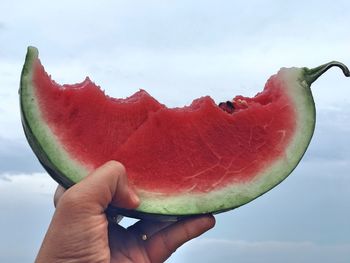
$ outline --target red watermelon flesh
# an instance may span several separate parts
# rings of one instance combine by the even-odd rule
[[[130,182],[138,189],[166,194],[186,192],[207,192],[224,187],[229,184],[241,184],[253,180],[255,175],[276,159],[285,155],[285,149],[293,135],[296,127],[295,107],[285,92],[279,79],[274,76],[268,81],[263,91],[252,98],[238,96],[233,99],[230,109],[220,107],[208,96],[197,99],[189,106],[181,108],[168,108],[153,98],[143,89],[126,99],[116,99],[106,96],[101,89],[88,79],[79,84],[62,86],[52,81],[38,60],[34,64],[33,81],[42,117],[71,157],[86,165],[91,170],[109,160],[118,160],[126,166]]]

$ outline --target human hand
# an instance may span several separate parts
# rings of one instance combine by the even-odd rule
[[[214,226],[215,220],[213,216],[206,215],[185,219],[171,224],[162,222],[146,221],[142,220],[127,229],[119,225],[109,223],[105,214],[105,210],[109,204],[115,205],[122,208],[133,209],[139,205],[139,200],[135,193],[128,184],[125,169],[119,162],[110,161],[97,169],[78,184],[74,185],[65,192],[62,188],[58,188],[55,195],[56,210],[35,262],[113,262],[122,263],[127,262],[146,263],[154,263],[163,262],[179,247],[186,242],[200,235]],[[146,235],[147,239],[143,240],[142,235]]]

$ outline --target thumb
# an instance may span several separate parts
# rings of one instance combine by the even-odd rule
[[[109,204],[112,203],[123,208],[136,208],[139,203],[139,199],[130,186],[129,188],[126,172],[124,167],[121,163],[114,161],[109,161],[95,170],[80,182],[68,189],[62,196],[57,205],[57,209],[61,206],[73,206],[75,211],[80,210],[85,213],[94,214],[103,213]]]

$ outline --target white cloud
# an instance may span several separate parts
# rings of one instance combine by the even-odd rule
[[[233,257],[238,262],[248,263],[261,261],[268,262],[313,262],[324,263],[332,262],[339,263],[346,262],[350,232],[348,226],[348,221],[350,208],[348,204],[350,183],[346,167],[330,161],[327,165],[323,163],[318,174],[310,174],[303,164],[294,175],[277,188],[248,205],[233,211],[218,215],[216,227],[206,235],[207,239],[203,240],[199,239],[178,250],[169,262],[193,262],[194,257],[197,261],[206,262],[231,262]],[[53,211],[52,197],[56,186],[55,182],[45,173],[33,174],[0,174],[0,207],[3,215],[0,219],[0,262],[23,262],[32,261],[40,244]],[[310,169],[319,166],[317,162],[310,165]],[[129,225],[134,220],[125,220],[124,225]],[[337,171],[331,176],[327,171]],[[237,238],[247,241],[236,241]]]
[[[251,241],[264,241],[268,240],[300,242],[307,240],[314,243],[325,244],[350,243],[350,230],[348,218],[350,217],[350,205],[348,201],[350,197],[350,178],[348,174],[349,161],[340,162],[332,160],[310,160],[302,162],[288,178],[274,189],[248,204],[232,211],[217,215],[217,223],[214,230],[208,233],[208,238],[235,239]]]
[[[171,259],[167,262],[178,262],[180,257],[181,262],[193,262],[193,261],[206,263],[219,262],[228,262],[251,263],[261,262],[278,263],[282,262],[287,263],[310,263],[314,262],[323,263],[346,263],[350,257],[350,243],[333,245],[322,245],[306,241],[302,242],[279,242],[275,241],[251,242],[236,240],[214,239],[202,238],[190,243],[181,250],[177,252],[178,254],[176,259]]]
[[[0,173],[0,208],[1,212],[0,221],[0,262],[12,263],[23,262],[33,262],[52,216],[54,210],[53,201],[53,197],[57,184],[47,173],[40,173],[24,174],[26,173],[12,174]],[[135,219],[129,219],[125,218],[122,222],[123,227],[134,223]]]
[[[33,262],[35,256],[38,250],[50,220],[53,210],[53,193],[57,185],[46,173],[36,173],[32,174],[0,174],[0,207],[1,211],[0,224],[0,262]]]
[[[0,108],[0,137],[13,138],[17,138],[23,135],[22,128],[20,124],[20,120],[19,101],[18,93],[20,78],[20,73],[22,66],[23,62],[17,63],[10,61],[0,60],[0,97],[1,101]]]
[[[350,127],[348,124],[350,121],[350,103],[341,103],[335,104],[320,105],[316,110],[316,126],[314,135],[308,150],[303,160],[309,160],[318,161],[320,166],[327,164],[331,161],[335,163],[338,162],[340,166],[341,164],[350,160],[350,151],[348,147]]]
[[[92,1],[71,3],[66,1],[48,4],[44,1],[3,3],[1,22],[4,26],[0,36],[0,42],[5,43],[0,51],[0,97],[2,101],[0,108],[0,136],[14,138],[23,136],[20,124],[17,92],[20,74],[27,45],[37,45],[41,53],[42,62],[54,79],[61,83],[76,83],[84,79],[87,74],[110,95],[118,97],[126,97],[141,88],[147,90],[160,101],[170,106],[182,106],[203,95],[210,95],[218,102],[227,100],[238,94],[249,96],[261,91],[268,77],[276,72],[281,66],[316,66],[327,61],[336,59],[349,63],[350,59],[349,44],[350,40],[345,25],[350,23],[349,18],[345,12],[349,7],[349,2],[339,1],[331,6],[325,3],[302,3],[303,8],[299,8],[301,2],[284,3],[252,1],[244,4],[222,0],[220,5],[207,1],[175,1],[165,4],[160,1],[151,1],[135,4],[131,2],[119,1],[104,1],[97,4]],[[314,85],[314,94],[318,108],[349,101],[348,80],[342,77],[339,71],[333,70]]]
[[[10,174],[2,173],[0,176],[1,181],[0,182],[0,199],[2,204],[7,203],[13,201],[19,201],[17,200],[25,201],[29,196],[32,201],[33,196],[34,197],[42,198],[39,196],[46,195],[52,195],[57,185],[54,181],[48,174],[44,173],[37,173],[27,174],[23,173],[17,174]]]
[[[0,173],[25,173],[38,172],[43,171],[43,169],[32,151],[28,143],[25,138],[4,138],[0,135]]]
[[[21,70],[27,45],[38,45],[43,64],[56,81],[63,83],[73,83],[81,81],[88,75],[112,96],[127,97],[140,88],[145,89],[162,102],[170,106],[179,106],[190,103],[193,99],[205,95],[212,95],[217,102],[232,98],[236,94],[251,96],[261,90],[267,78],[283,66],[314,66],[335,59],[350,65],[349,38],[348,30],[350,2],[345,0],[301,2],[252,1],[238,3],[234,1],[173,1],[165,3],[157,0],[136,3],[132,1],[62,1],[54,3],[41,1],[6,1],[1,4],[0,39],[2,44],[0,52],[0,166],[13,171],[37,171],[30,163],[37,163],[30,151],[24,149],[24,138],[20,121],[17,92]],[[345,79],[339,70],[331,70],[314,84],[313,89],[319,115],[315,136],[305,158],[290,178],[275,189],[252,203],[237,210],[218,216],[218,225],[208,236],[231,239],[236,238],[249,241],[236,241],[232,243],[203,241],[201,253],[214,249],[212,262],[220,261],[220,246],[227,247],[231,246],[245,254],[240,262],[248,262],[250,249],[260,257],[252,262],[265,261],[259,246],[272,251],[278,247],[277,243],[265,242],[249,243],[253,240],[293,241],[280,244],[279,248],[286,254],[277,262],[284,262],[301,251],[306,253],[305,258],[311,260],[293,262],[310,262],[319,258],[314,254],[324,255],[323,262],[336,262],[336,250],[341,261],[347,247],[331,245],[338,242],[349,243],[350,229],[347,221],[350,209],[348,204],[350,184],[348,178],[349,156],[347,135],[349,131],[349,79]],[[31,261],[40,242],[53,210],[51,196],[56,184],[46,175],[2,174],[0,181],[0,207],[3,214],[0,218],[0,262],[20,262]],[[201,254],[193,246],[194,256]],[[232,262],[232,254],[228,253],[228,262]],[[318,244],[326,241],[330,244],[324,246]],[[301,240],[311,240],[307,244]]]

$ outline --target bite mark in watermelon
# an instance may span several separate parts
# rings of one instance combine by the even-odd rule
[[[332,62],[314,69],[300,68],[282,69],[268,80],[263,91],[252,98],[237,96],[231,100],[218,105],[208,96],[194,100],[191,105],[181,108],[169,108],[160,103],[143,90],[138,91],[130,97],[125,99],[110,98],[87,77],[82,83],[71,85],[60,85],[54,82],[45,71],[38,58],[37,48],[29,47],[21,78],[20,98],[23,125],[28,141],[41,162],[55,180],[66,187],[78,182],[94,169],[108,160],[117,160],[123,163],[126,168],[129,179],[141,198],[141,204],[135,216],[146,214],[182,215],[221,212],[240,206],[258,197],[284,180],[296,166],[304,154],[313,134],[315,122],[315,109],[310,87],[311,83],[332,66],[339,66],[348,77],[350,71],[340,62]]]

